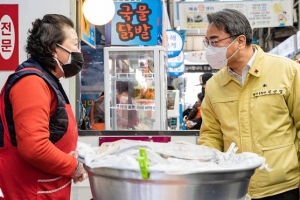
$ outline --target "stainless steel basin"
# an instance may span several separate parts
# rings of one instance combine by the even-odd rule
[[[159,172],[150,172],[150,176],[149,179],[142,179],[139,171],[107,168],[91,168],[85,165],[85,168],[89,175],[89,179],[93,197],[94,200],[238,200],[243,198],[247,193],[248,185],[251,177],[255,171],[256,167],[238,170],[215,171],[198,173],[175,175],[166,174]]]

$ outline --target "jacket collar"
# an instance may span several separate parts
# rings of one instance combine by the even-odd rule
[[[261,76],[262,68],[263,65],[261,64],[256,64],[263,60],[262,59],[265,53],[260,47],[256,45],[252,45],[253,48],[256,48],[257,52],[258,51],[255,59],[252,66],[251,67],[248,73],[256,77],[260,77]],[[221,81],[221,85],[223,86],[227,84],[232,80],[235,78],[233,76],[229,74],[229,68],[228,66],[221,69],[222,77],[223,77]]]

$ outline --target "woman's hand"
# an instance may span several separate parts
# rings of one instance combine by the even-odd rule
[[[78,162],[78,164],[74,173],[72,177],[73,178],[73,182],[76,184],[77,182],[81,182],[85,180],[88,176],[88,175],[85,169],[84,168],[82,163]]]
[[[194,127],[197,123],[196,123],[192,121],[188,120],[186,123],[186,125],[189,129],[190,128]]]
[[[88,175],[85,169],[84,170],[83,164],[78,161],[77,162],[77,166],[74,173],[72,177],[74,183],[76,184],[77,182],[81,182],[85,180],[88,176]],[[69,154],[73,156],[77,159],[78,156],[76,152],[74,151],[70,152]]]

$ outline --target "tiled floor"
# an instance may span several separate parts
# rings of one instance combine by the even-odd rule
[[[89,180],[85,180],[83,183],[79,183],[75,184],[72,185],[71,198],[71,200],[88,200],[92,199],[92,196],[90,188],[88,181]]]

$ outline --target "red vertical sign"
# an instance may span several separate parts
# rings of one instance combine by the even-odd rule
[[[19,28],[18,17],[18,5],[16,4],[0,4],[0,70],[15,70],[19,63],[19,34],[18,26]]]

